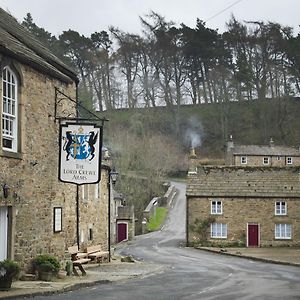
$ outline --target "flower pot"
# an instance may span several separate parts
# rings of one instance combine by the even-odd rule
[[[6,278],[1,278],[0,281],[0,291],[6,291],[10,289],[12,284],[12,278],[4,277]]]
[[[52,281],[53,279],[53,274],[52,272],[44,271],[39,271],[38,274],[39,279],[43,281]]]

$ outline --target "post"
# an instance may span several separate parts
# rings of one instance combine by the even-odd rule
[[[111,222],[110,217],[111,211],[110,213],[111,196],[112,196],[111,189],[111,181],[110,168],[108,171],[108,184],[107,182],[108,190],[108,250],[109,254],[108,261],[109,263],[111,260],[111,227]]]
[[[76,185],[76,229],[77,245],[79,250],[80,240],[80,236],[79,232],[80,228],[79,223],[80,220],[78,219],[80,218],[79,211],[79,187],[80,186]]]

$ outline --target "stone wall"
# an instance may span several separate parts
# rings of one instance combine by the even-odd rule
[[[188,207],[188,235],[187,239],[189,243],[195,242],[199,241],[199,234],[193,231],[192,228],[197,218],[200,220],[206,220],[210,217],[213,217],[217,223],[223,223],[227,224],[227,239],[214,239],[210,238],[210,227],[208,227],[207,232],[208,241],[213,242],[226,244],[240,242],[246,245],[247,241],[247,223],[256,223],[260,225],[260,246],[266,246],[295,245],[300,246],[300,199],[290,198],[281,199],[275,198],[246,198],[248,197],[232,198],[197,197],[193,198],[189,198],[187,203]],[[275,223],[287,223],[292,225],[292,239],[288,240],[281,240],[275,239]],[[287,216],[279,216],[275,215],[275,201],[287,201]],[[211,214],[211,201],[222,201],[223,211],[222,215]]]
[[[295,166],[300,166],[300,157],[298,156],[293,156],[292,159],[293,163],[290,165],[286,164],[286,157],[284,156],[270,156],[266,155],[266,156],[251,155],[234,155],[233,158],[233,164],[237,166],[270,166],[274,167]],[[247,164],[241,164],[241,158],[242,156],[246,156],[247,158]],[[268,156],[269,160],[269,165],[264,165],[263,162],[263,158]]]

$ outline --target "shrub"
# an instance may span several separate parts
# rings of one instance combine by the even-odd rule
[[[12,260],[7,259],[3,261],[0,261],[0,279],[11,278],[12,278],[18,275],[20,271],[20,267],[19,267],[18,263]]]
[[[60,268],[60,264],[57,258],[53,256],[47,254],[43,254],[37,256],[34,261],[34,265],[35,269],[39,272],[51,272],[56,274],[59,272]]]

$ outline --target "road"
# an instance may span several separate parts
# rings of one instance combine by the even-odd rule
[[[175,183],[179,193],[174,200],[167,220],[162,230],[141,236],[117,250],[121,255],[132,255],[137,259],[156,263],[164,266],[164,271],[147,277],[111,284],[104,284],[79,290],[74,292],[46,297],[37,297],[33,299],[59,299],[63,300],[98,299],[172,299],[213,299],[230,300],[237,299],[241,300],[264,299],[300,299],[300,268],[296,267],[264,263],[236,257],[223,256],[218,254],[209,253],[190,248],[184,247],[185,231],[185,184]]]

